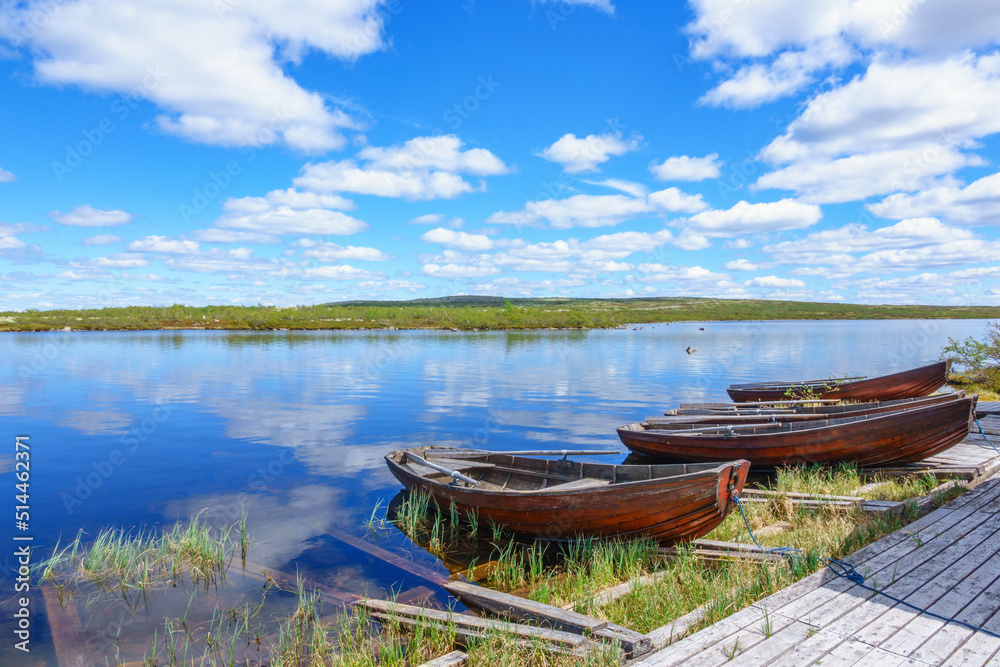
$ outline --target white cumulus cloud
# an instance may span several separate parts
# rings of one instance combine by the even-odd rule
[[[196,253],[199,248],[199,244],[193,241],[177,239],[173,239],[157,235],[151,235],[139,240],[134,241],[128,246],[128,250],[134,252],[142,252],[176,254],[187,254]]]
[[[414,200],[449,199],[478,189],[463,178],[461,174],[488,176],[507,173],[509,169],[498,157],[484,149],[462,150],[463,142],[453,135],[435,137],[420,137],[407,141],[404,145],[386,148],[370,147],[363,149],[358,155],[365,164],[360,164],[353,159],[307,164],[293,181],[295,185],[314,192],[344,192]]]
[[[597,135],[592,134],[580,139],[573,133],[566,134],[550,146],[536,154],[545,159],[562,165],[565,172],[576,173],[598,171],[598,165],[608,161],[611,156],[619,156],[638,149],[641,143],[641,137],[635,136],[625,140],[619,132]]]
[[[576,195],[565,199],[553,199],[530,202],[520,211],[513,212],[499,211],[488,218],[487,223],[512,224],[516,226],[549,226],[556,229],[566,229],[574,227],[589,227],[614,226],[634,216],[650,212],[653,208],[646,200],[624,195]]]
[[[663,190],[651,193],[647,198],[650,203],[658,208],[672,212],[697,213],[710,207],[704,200],[702,194],[686,194],[674,186]]]
[[[84,245],[92,246],[109,245],[115,243],[121,242],[122,238],[116,235],[110,234],[103,234],[85,238],[82,241]]]
[[[348,62],[383,48],[381,0],[296,0],[286,3],[262,1],[236,2],[197,2],[182,0],[75,0],[59,3],[56,12],[46,0],[26,2],[9,20],[14,24],[9,32],[35,56],[35,72],[41,81],[56,85],[75,85],[100,92],[110,91],[147,98],[163,111],[156,119],[161,130],[196,142],[223,145],[262,145],[281,142],[297,150],[323,152],[344,145],[343,130],[358,128],[357,122],[336,106],[330,106],[320,93],[306,90],[285,71],[286,62],[299,63],[308,52],[318,51]],[[42,29],[31,23],[38,14],[47,17]]]
[[[344,247],[334,243],[325,242],[305,245],[308,249],[302,253],[304,257],[308,257],[327,262],[338,260],[383,261],[389,261],[395,258],[376,248],[369,247],[349,246]]]
[[[649,170],[659,181],[697,181],[720,177],[720,163],[718,153],[713,153],[703,157],[677,156],[668,158],[658,164],[654,162],[650,164]]]
[[[772,275],[773,276],[758,277],[745,281],[743,285],[754,287],[779,288],[805,287],[805,283],[801,280],[789,278],[783,278]]]
[[[783,199],[779,201],[751,204],[745,201],[739,202],[729,209],[723,210],[707,210],[690,217],[687,222],[691,228],[706,235],[727,236],[740,233],[800,229],[811,226],[821,219],[823,213],[818,205],[807,204],[791,199]]]
[[[215,221],[215,227],[227,231],[271,235],[294,234],[317,235],[351,235],[367,229],[367,224],[336,209],[353,208],[353,202],[338,195],[303,192],[290,188],[286,190],[274,190],[261,197],[230,198],[223,203],[224,214]]]
[[[421,239],[426,242],[437,243],[450,248],[469,251],[484,251],[493,248],[494,242],[487,236],[467,233],[439,227],[431,230],[422,235]]]
[[[960,223],[996,225],[1000,220],[1000,172],[981,178],[966,186],[951,185],[928,188],[914,194],[896,193],[879,202],[867,205],[866,208],[879,217],[893,219],[916,217],[933,216]]]
[[[115,226],[132,222],[132,215],[122,210],[105,210],[97,209],[89,205],[82,205],[65,214],[57,210],[50,213],[48,217],[59,223],[73,226],[88,227]]]

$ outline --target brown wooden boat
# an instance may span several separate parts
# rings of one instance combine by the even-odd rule
[[[943,361],[925,366],[875,378],[857,377],[835,379],[796,381],[775,381],[732,385],[726,391],[734,402],[778,401],[790,398],[825,398],[843,401],[878,401],[927,396],[941,388],[946,382],[950,368],[951,361]]]
[[[665,543],[694,539],[710,532],[730,512],[733,492],[741,492],[750,464],[744,460],[698,464],[616,465],[533,458],[503,453],[428,446],[391,452],[384,458],[392,474],[409,489],[429,492],[441,508],[449,508],[453,502],[462,513],[476,512],[480,521],[505,525],[514,532],[544,539],[566,539],[576,537],[648,536]]]
[[[977,396],[953,395],[950,399],[886,411],[832,418],[800,421],[782,421],[778,415],[765,423],[712,423],[703,419],[663,423],[647,422],[626,425],[618,429],[619,438],[633,451],[675,461],[703,461],[733,458],[748,459],[757,467],[846,460],[856,460],[859,466],[894,465],[919,461],[948,449],[966,437],[972,424]]]
[[[777,421],[794,422],[890,412],[895,410],[925,406],[949,401],[966,396],[964,391],[945,394],[938,394],[927,397],[843,404],[837,401],[784,401],[773,403],[717,403],[683,404],[677,408],[665,411],[664,417],[647,417],[646,422],[661,424],[695,422],[723,424],[758,423]]]

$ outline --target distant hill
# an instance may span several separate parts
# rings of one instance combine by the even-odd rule
[[[664,297],[606,298],[548,297],[536,298],[524,298],[482,295],[455,295],[443,297],[406,300],[354,300],[325,303],[324,306],[343,306],[366,307],[389,306],[399,307],[414,306],[445,306],[466,307],[470,306],[493,307],[502,307],[506,301],[519,306],[544,305],[611,301],[625,303],[636,301],[651,302],[692,301],[701,300],[696,298]]]

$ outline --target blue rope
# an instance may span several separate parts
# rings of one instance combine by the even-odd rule
[[[1000,449],[998,449],[996,445],[994,445],[986,435],[978,419],[974,419],[974,422],[978,428],[980,433],[986,442],[1000,455]]]
[[[944,616],[912,604],[890,594],[865,584],[865,577],[855,569],[853,565],[845,561],[824,557],[818,557],[836,576],[846,579],[876,595],[881,595],[918,612],[948,623],[954,623],[976,632],[980,632],[1000,639],[1000,634],[951,617]],[[758,542],[751,529],[741,501],[737,494],[733,493],[732,497],[738,506],[749,534],[754,543],[765,553],[779,555],[787,558],[806,559],[801,550],[793,547],[779,547],[768,549],[764,547]]]

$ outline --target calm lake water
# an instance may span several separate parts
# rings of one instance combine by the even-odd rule
[[[30,527],[36,561],[81,529],[90,537],[106,526],[154,527],[200,516],[218,525],[231,524],[245,507],[256,541],[250,560],[351,592],[384,595],[425,585],[422,581],[328,534],[367,535],[363,525],[378,502],[383,508],[401,489],[381,460],[392,449],[428,444],[506,449],[620,446],[614,428],[682,402],[727,400],[725,389],[731,382],[889,373],[937,360],[948,339],[982,335],[986,321],[917,321],[689,323],[582,332],[484,333],[420,332],[144,332],[0,334],[0,420],[5,441],[0,462],[12,506],[15,435],[29,435],[31,444]],[[79,607],[93,655],[124,658],[161,629],[164,615],[183,616],[191,594],[166,591],[153,596],[134,619],[112,604]],[[13,626],[9,615],[16,567],[10,511],[2,549],[4,607],[0,664],[57,664],[41,593],[32,589],[31,659],[12,649]],[[435,559],[391,531],[377,537],[381,546],[429,567],[442,568]],[[253,597],[260,583],[236,578],[211,604]],[[126,619],[120,636],[106,630],[110,621]]]

